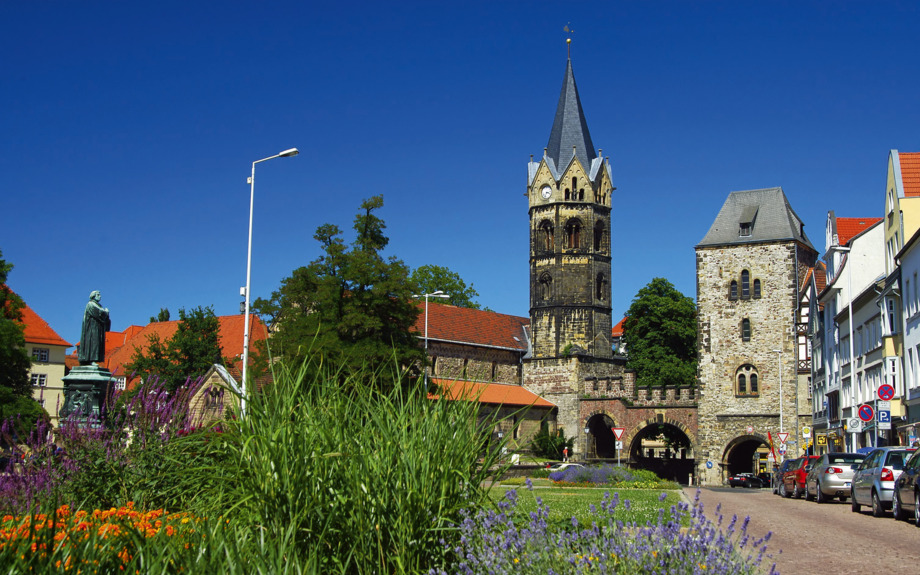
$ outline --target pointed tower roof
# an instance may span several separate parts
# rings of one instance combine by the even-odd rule
[[[546,151],[547,157],[553,160],[555,168],[561,172],[567,167],[573,156],[573,146],[575,154],[586,169],[590,170],[593,162],[597,155],[591,139],[575,82],[572,66],[571,59],[568,59],[564,79],[555,117]]]

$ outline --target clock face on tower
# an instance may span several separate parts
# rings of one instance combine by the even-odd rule
[[[541,190],[541,194],[544,199],[549,199],[552,194],[552,190],[550,186],[548,185],[544,185]]]

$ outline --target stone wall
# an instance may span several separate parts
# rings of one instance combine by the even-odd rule
[[[795,323],[799,281],[804,278],[803,267],[815,262],[795,241],[697,248],[697,284],[699,367],[699,443],[698,472],[704,484],[714,485],[722,482],[722,465],[739,437],[748,435],[748,426],[765,437],[767,431],[779,432],[781,387],[783,402],[792,416],[797,382]],[[761,297],[729,299],[730,281],[740,279],[741,270],[749,270],[752,289],[755,278],[761,281]],[[736,392],[736,375],[741,366],[752,366],[758,382],[758,394],[741,394]],[[750,337],[746,340],[742,336],[742,322],[746,318],[750,323]],[[711,468],[705,466],[706,461],[714,462]]]
[[[521,360],[522,352],[481,346],[465,345],[434,341],[429,341],[429,356],[432,362],[432,375],[438,378],[467,380],[481,382],[492,382],[521,384]]]

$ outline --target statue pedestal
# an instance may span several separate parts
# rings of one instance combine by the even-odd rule
[[[110,371],[95,364],[90,365],[81,365],[73,368],[69,374],[63,377],[64,387],[64,402],[59,414],[61,420],[73,418],[80,422],[86,422],[91,419],[96,425],[100,425],[106,410],[106,402],[110,396],[115,380]]]

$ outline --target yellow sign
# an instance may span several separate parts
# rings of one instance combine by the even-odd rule
[[[827,444],[827,440],[826,436],[822,435],[820,435],[816,437],[816,444],[818,445],[822,445],[822,446]]]

